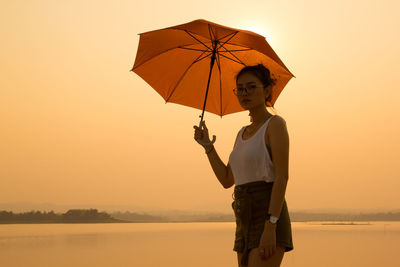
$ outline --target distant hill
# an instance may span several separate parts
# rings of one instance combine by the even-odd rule
[[[96,209],[104,211],[109,213],[114,212],[125,212],[125,211],[142,214],[152,214],[156,216],[162,216],[190,214],[205,214],[212,213],[229,214],[231,211],[230,202],[216,203],[213,207],[211,204],[197,207],[190,209],[172,209],[167,206],[158,208],[146,207],[142,205],[128,204],[124,205],[102,204],[58,204],[47,202],[40,203],[24,202],[14,202],[0,203],[0,210],[8,210],[16,212],[25,212],[35,210],[44,211],[48,211],[52,210],[57,213],[63,213],[71,209],[89,209],[96,206]],[[381,208],[361,209],[349,208],[345,207],[341,208],[328,208],[294,209],[289,206],[289,211],[292,212],[321,213],[331,213],[335,214],[340,213],[368,213],[391,212],[393,213],[400,212],[400,209]]]
[[[171,215],[158,216],[146,214],[141,214],[125,212],[126,213],[110,213],[115,218],[139,222],[139,221],[170,222],[187,222],[191,221],[204,222],[231,222],[235,221],[233,212],[231,213],[205,213],[199,214],[191,213],[169,214]],[[295,212],[289,212],[290,218],[292,222],[309,221],[400,221],[400,212],[392,213],[394,212],[380,213],[317,213]]]
[[[86,210],[76,209],[72,209],[63,214],[57,214],[52,211],[48,212],[33,211],[21,213],[14,213],[11,211],[0,211],[0,223],[4,224],[21,223],[108,223],[127,222],[125,221],[113,218],[108,214],[104,212],[98,212],[97,209],[90,209]]]
[[[152,213],[140,211],[123,211],[125,212],[118,211],[108,212],[104,211],[100,212],[96,209],[70,209],[64,213],[57,213],[52,210],[50,212],[33,210],[17,213],[12,211],[0,210],[0,223],[63,223],[108,222],[112,223],[119,222],[234,222],[235,220],[233,212],[213,212],[182,210],[165,210],[158,213],[152,212]],[[289,210],[290,219],[294,222],[299,221],[400,221],[400,210],[398,209],[396,211],[380,212],[361,212],[351,211],[343,212],[316,212],[312,210],[304,211],[295,211]]]

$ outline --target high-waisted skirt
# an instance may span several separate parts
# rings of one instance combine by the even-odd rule
[[[234,186],[233,198],[232,207],[234,211],[236,222],[236,226],[234,246],[233,250],[239,252],[243,253],[241,264],[246,266],[248,263],[248,254],[251,249],[259,247],[259,243],[265,226],[265,223],[268,218],[268,212],[273,183],[274,182],[259,181]],[[282,208],[276,228],[276,246],[285,246],[285,252],[293,250],[291,223],[287,207],[286,201],[285,199]]]

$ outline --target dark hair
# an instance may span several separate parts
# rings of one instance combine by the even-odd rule
[[[236,82],[237,84],[237,80],[240,75],[246,72],[249,72],[255,75],[262,83],[264,87],[264,88],[272,84],[273,87],[276,83],[276,80],[271,77],[269,69],[267,68],[262,64],[257,64],[259,65],[250,66],[246,66],[240,70],[238,74],[235,77]],[[266,97],[265,102],[267,107],[273,107],[275,106],[271,103],[272,99],[272,90],[268,97]]]

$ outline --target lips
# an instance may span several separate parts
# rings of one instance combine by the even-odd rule
[[[247,99],[242,99],[242,102],[249,102],[251,100]]]

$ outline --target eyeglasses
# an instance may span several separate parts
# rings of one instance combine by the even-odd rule
[[[253,84],[251,85],[247,85],[247,86],[243,88],[243,87],[234,88],[233,91],[233,93],[237,96],[243,95],[243,94],[245,90],[247,94],[252,94],[255,90],[257,88],[262,86],[257,86]]]

